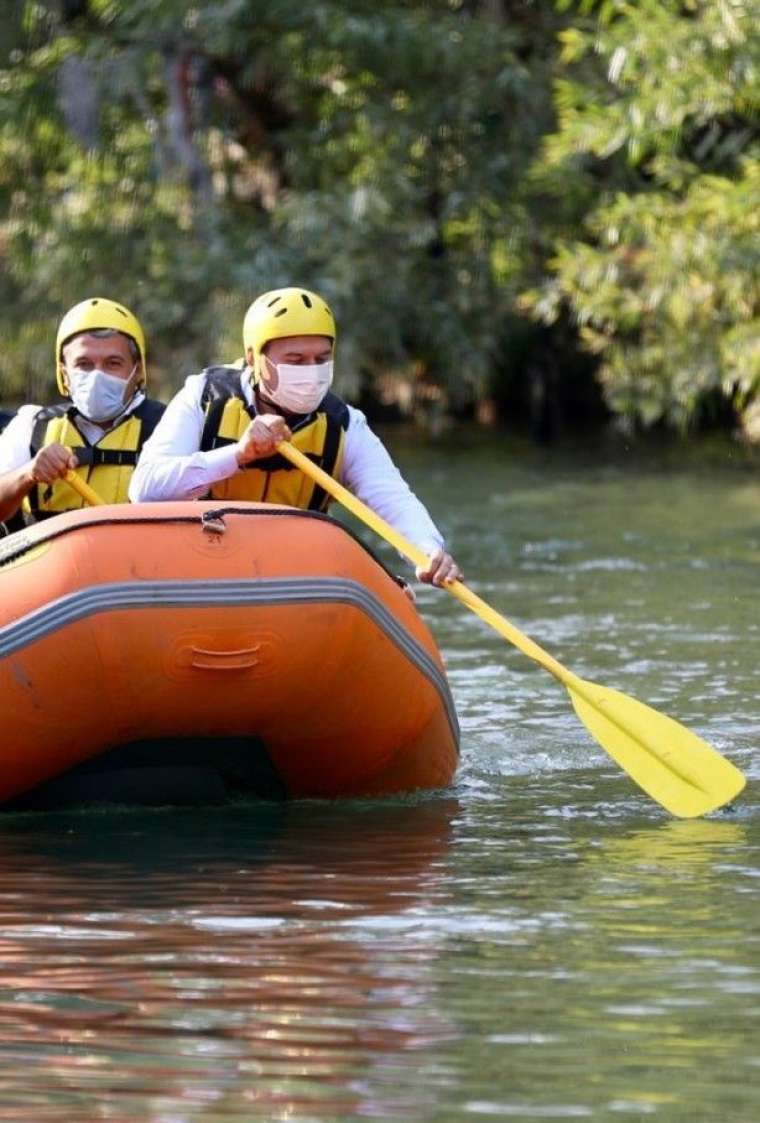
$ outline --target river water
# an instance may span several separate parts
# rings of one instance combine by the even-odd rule
[[[462,727],[462,763],[455,785],[444,793],[383,802],[259,804],[204,810],[110,810],[7,815],[0,820],[0,1120],[241,1123],[256,1119],[325,1123],[341,1120],[578,1120],[669,1123],[750,1123],[760,1117],[760,837],[757,583],[760,575],[760,476],[726,458],[684,469],[655,453],[611,461],[588,448],[573,457],[470,438],[448,448],[401,447],[396,456],[450,538],[473,589],[578,674],[636,696],[701,734],[748,774],[749,786],[733,808],[695,821],[675,821],[639,790],[586,734],[561,687],[446,594],[424,589],[417,598],[446,658]]]

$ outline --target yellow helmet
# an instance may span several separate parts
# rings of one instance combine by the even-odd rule
[[[133,340],[138,349],[142,374],[141,384],[146,383],[146,346],[144,333],[141,325],[132,312],[124,306],[104,298],[89,298],[72,307],[64,316],[60,323],[57,334],[55,352],[57,381],[60,392],[65,395],[67,391],[63,380],[61,359],[63,345],[75,335],[103,329],[115,330],[127,336]]]
[[[263,348],[270,340],[303,335],[317,335],[329,337],[334,343],[336,333],[335,322],[332,312],[324,300],[317,293],[298,287],[288,287],[270,291],[260,296],[251,304],[246,313],[243,328],[243,338],[246,357],[249,361],[249,350],[253,355],[252,367],[255,381],[260,377],[260,360]]]

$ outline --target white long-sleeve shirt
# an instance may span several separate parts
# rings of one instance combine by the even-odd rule
[[[152,435],[144,446],[129,487],[129,496],[132,502],[195,499],[205,496],[212,485],[239,472],[234,444],[207,451],[200,451],[205,414],[201,404],[205,375],[188,376],[184,386],[170,402]],[[372,432],[363,413],[348,405],[349,423],[345,436],[344,453],[340,482],[428,556],[443,547],[443,538],[423,505],[414,495],[377,436]],[[248,406],[254,403],[249,369],[240,371],[240,386]]]
[[[43,407],[31,404],[21,406],[0,435],[0,474],[20,468],[31,459],[31,444],[36,416]],[[76,425],[80,433],[90,445],[96,445],[109,430],[100,425],[89,421],[81,415],[77,415]],[[141,404],[145,397],[144,393],[140,392],[135,395],[119,421],[126,419]]]

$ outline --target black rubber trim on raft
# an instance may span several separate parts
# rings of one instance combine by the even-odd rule
[[[210,581],[158,581],[120,582],[93,586],[70,593],[0,628],[0,658],[5,658],[74,622],[95,614],[126,609],[149,609],[153,607],[275,605],[318,603],[345,603],[362,611],[434,686],[442,701],[458,752],[460,734],[457,715],[445,675],[428,653],[403,627],[381,602],[356,581],[339,578],[293,578],[289,579],[225,579]]]
[[[303,518],[324,521],[344,532],[366,552],[394,582],[402,587],[406,584],[404,579],[393,573],[371,548],[350,528],[328,514],[293,508],[283,508],[273,507],[269,509],[230,506],[208,508],[196,515],[178,516],[164,516],[157,512],[156,516],[119,517],[113,516],[106,519],[83,520],[65,527],[47,529],[57,516],[9,535],[5,538],[0,538],[0,568],[41,545],[79,530],[102,526],[126,525],[177,524],[200,525],[212,518],[222,519],[227,515]],[[156,503],[157,509],[163,505]]]

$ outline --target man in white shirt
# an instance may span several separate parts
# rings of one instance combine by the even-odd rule
[[[83,505],[82,498],[63,481],[68,471],[77,470],[107,502],[127,502],[127,487],[141,448],[163,411],[162,405],[145,397],[145,336],[137,318],[122,305],[103,298],[90,298],[72,307],[61,320],[57,335],[55,353],[58,388],[67,400],[52,406],[24,405],[0,433],[0,522],[10,522],[13,530],[23,521],[33,522]]]
[[[304,289],[291,287],[264,293],[249,308],[243,325],[245,359],[236,364],[209,368],[187,379],[144,448],[130,484],[129,495],[133,502],[211,497],[280,503],[312,510],[325,510],[330,500],[323,490],[275,451],[280,440],[290,441],[429,556],[427,567],[417,567],[417,578],[439,586],[462,577],[458,565],[446,550],[441,535],[421,502],[415,497],[363,415],[331,392],[335,328],[332,312],[319,295]]]

